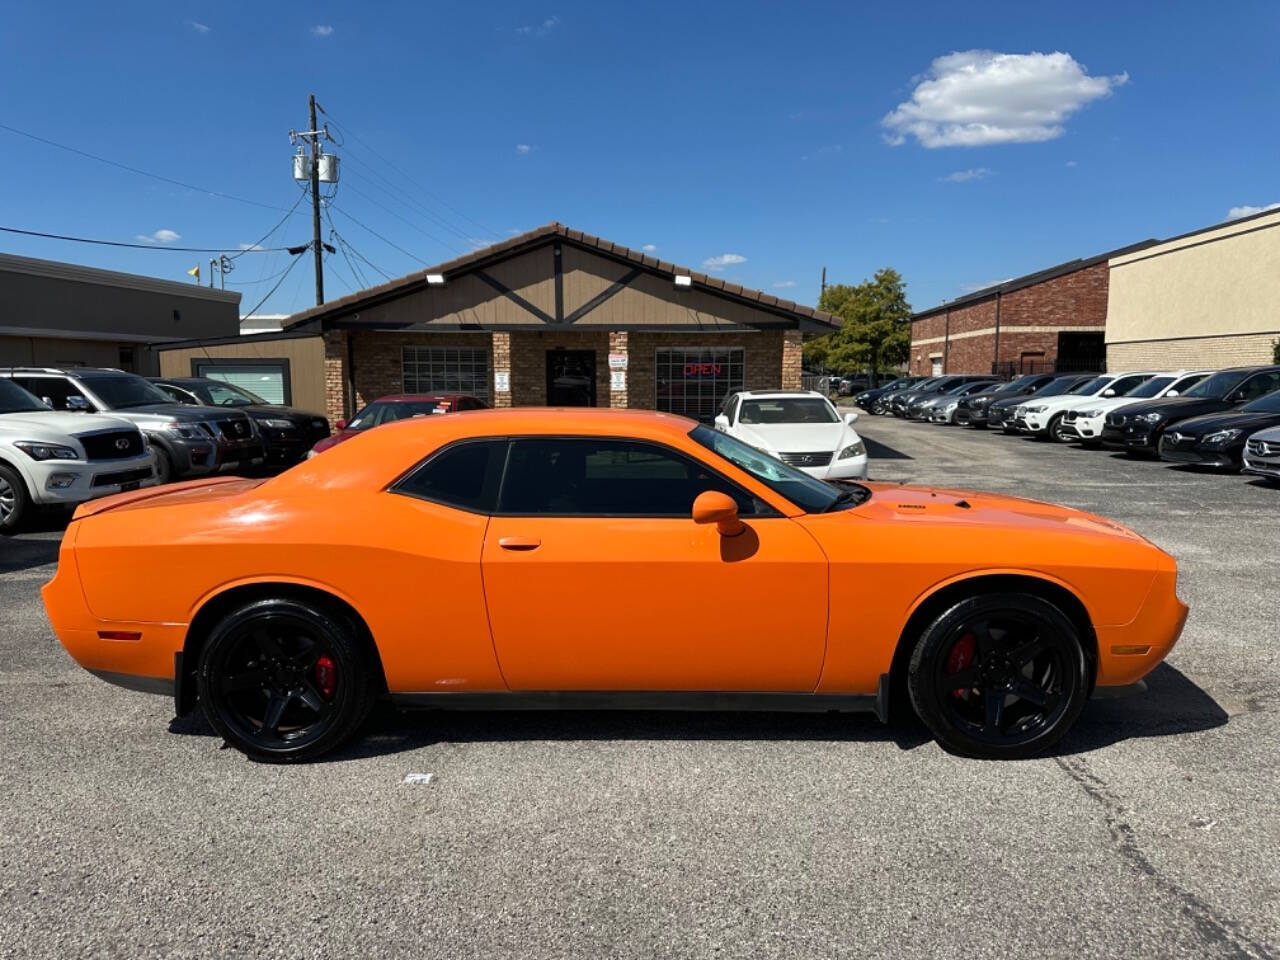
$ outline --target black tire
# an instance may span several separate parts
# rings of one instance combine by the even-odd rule
[[[174,470],[172,457],[165,448],[153,442],[152,446],[155,459],[155,474],[159,485],[168,484],[175,480]]]
[[[5,535],[11,534],[21,529],[32,509],[32,502],[24,480],[17,471],[5,464],[0,464],[0,534]]]
[[[213,728],[230,744],[255,760],[280,763],[313,760],[351,739],[367,717],[375,696],[375,673],[357,639],[355,625],[333,611],[311,604],[284,598],[257,601],[229,614],[213,629],[201,651],[197,674],[198,694],[205,714]]]
[[[1087,699],[1088,671],[1078,631],[1062,611],[1047,601],[1029,594],[1003,593],[976,596],[953,605],[930,624],[914,648],[908,672],[908,689],[914,710],[944,748],[958,755],[989,759],[1020,759],[1037,755],[1056,743],[1076,721]]]
[[[1066,442],[1063,438],[1059,437],[1058,432],[1062,420],[1063,414],[1057,414],[1052,417],[1046,426],[1043,436],[1037,436],[1037,439],[1045,440],[1051,442]]]

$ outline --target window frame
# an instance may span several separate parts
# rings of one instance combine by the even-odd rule
[[[412,478],[434,461],[448,452],[462,446],[478,443],[505,444],[505,449],[491,461],[482,483],[482,489],[492,481],[491,473],[498,472],[493,501],[494,508],[498,505],[510,450],[510,437],[503,436],[462,437],[449,442],[433,451],[402,474],[386,487],[386,492],[433,504],[477,516],[492,516],[497,515],[490,510],[473,509],[403,488]]]
[[[715,414],[704,420],[704,415],[697,411],[701,403],[701,395],[694,403],[695,412],[690,412],[690,404],[685,393],[681,398],[681,409],[676,410],[671,402],[670,385],[673,378],[667,377],[668,388],[665,407],[659,384],[663,382],[664,354],[667,355],[665,368],[668,372],[673,369],[672,354],[681,354],[680,365],[689,366],[689,354],[727,353],[726,366],[730,369],[722,388],[726,394],[740,394],[747,390],[747,368],[746,347],[739,345],[684,345],[675,344],[654,347],[654,410],[687,417],[701,423],[712,423]],[[740,370],[740,378],[736,385],[732,379],[732,370],[735,366]],[[717,378],[712,377],[712,397],[718,387]],[[735,360],[735,355],[740,356],[740,360]]]
[[[190,360],[193,377],[212,379],[220,379],[216,377],[210,377],[208,371],[220,372],[229,369],[233,371],[237,368],[278,368],[281,373],[281,381],[283,406],[293,406],[290,358],[285,357],[263,358],[226,358],[194,357]]]
[[[492,403],[493,389],[493,364],[490,349],[484,346],[444,346],[428,343],[424,344],[402,344],[401,349],[400,381],[403,393],[412,395],[455,394],[467,394],[481,399],[487,404]],[[483,362],[483,370],[476,379],[474,366],[468,372],[468,376],[473,382],[473,388],[462,386],[461,367],[457,378],[459,385],[456,389],[448,385],[447,361],[450,350],[460,355],[464,353],[479,355]],[[434,350],[443,355],[439,363],[445,383],[423,386],[419,369],[423,366],[427,367],[428,379],[437,363],[430,355]],[[415,388],[409,388],[409,369],[411,362],[414,368]],[[427,360],[418,359],[420,352],[426,352]],[[471,361],[473,365],[476,358],[472,356]]]

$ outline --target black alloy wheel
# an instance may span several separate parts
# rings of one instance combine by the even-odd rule
[[[911,658],[907,687],[917,713],[945,749],[961,755],[992,759],[1018,759],[1036,755],[1058,741],[1078,718],[1087,696],[1087,668],[1077,629],[1055,605],[1028,594],[990,594],[963,601],[940,615],[924,633]]]
[[[372,672],[357,642],[353,625],[332,612],[293,599],[259,600],[231,614],[215,627],[201,653],[197,678],[199,696],[210,724],[227,742],[255,760],[289,762],[313,759],[336,748],[355,733],[367,715],[373,700]]]

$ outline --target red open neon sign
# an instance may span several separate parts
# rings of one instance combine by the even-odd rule
[[[686,363],[683,368],[683,374],[685,377],[716,376],[720,375],[722,370],[722,363],[703,362],[701,363]]]

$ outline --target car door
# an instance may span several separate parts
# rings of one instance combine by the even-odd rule
[[[1280,371],[1268,371],[1252,376],[1237,388],[1228,398],[1233,404],[1244,404],[1260,398],[1280,388]]]
[[[693,457],[652,442],[604,438],[516,438],[511,443],[497,511],[486,530],[482,567],[493,640],[505,681],[512,690],[811,691],[817,686],[825,650],[828,596],[826,556],[804,529]],[[713,525],[696,525],[691,518],[692,501],[704,490],[720,490],[734,498],[747,529],[740,537],[723,538]]]

